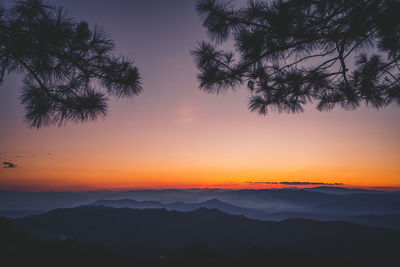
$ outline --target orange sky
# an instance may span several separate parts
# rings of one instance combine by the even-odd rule
[[[298,115],[272,114],[268,117],[260,117],[247,111],[244,103],[232,106],[233,116],[227,117],[226,111],[209,111],[194,102],[189,110],[188,105],[145,117],[140,110],[142,105],[137,101],[123,118],[116,118],[120,111],[116,104],[106,120],[86,124],[68,125],[63,128],[50,128],[32,131],[18,122],[17,131],[4,129],[4,136],[8,136],[7,142],[2,141],[2,160],[13,161],[19,167],[11,169],[0,168],[0,187],[4,189],[52,190],[119,189],[142,188],[171,188],[214,187],[225,188],[270,187],[274,185],[252,184],[246,182],[273,182],[290,181],[342,183],[348,186],[372,187],[376,186],[399,187],[400,163],[400,144],[398,140],[399,126],[385,122],[392,116],[393,109],[378,111],[364,109],[353,112],[338,110],[328,113],[319,113],[311,107],[306,113]],[[244,99],[233,93],[223,97],[198,96],[208,102],[244,102]],[[186,110],[182,118],[181,110]],[[191,118],[186,118],[188,112]]]
[[[76,17],[105,26],[116,42],[117,52],[132,57],[143,75],[144,93],[133,100],[114,101],[105,120],[81,124],[69,124],[61,128],[28,129],[23,122],[24,111],[18,99],[22,76],[8,75],[0,88],[0,162],[10,161],[19,166],[11,169],[0,167],[0,189],[37,190],[66,190],[195,187],[211,187],[234,188],[268,186],[263,184],[249,185],[248,181],[271,182],[292,181],[334,183],[342,183],[348,186],[375,187],[400,187],[400,107],[390,107],[379,110],[363,107],[356,111],[347,111],[337,108],[328,113],[320,113],[312,106],[308,106],[305,113],[296,115],[271,114],[263,118],[247,110],[249,93],[243,88],[221,96],[207,95],[199,91],[195,76],[196,70],[189,52],[198,40],[206,39],[206,35],[191,1],[183,1],[164,6],[151,4],[146,1],[123,1],[111,6],[109,1],[99,1],[95,6],[75,0],[56,0]]]

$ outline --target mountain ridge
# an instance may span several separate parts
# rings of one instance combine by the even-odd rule
[[[110,247],[122,254],[151,255],[162,255],[166,253],[181,249],[195,242],[199,242],[225,253],[235,254],[256,245],[260,245],[269,248],[274,247],[298,250],[318,255],[337,255],[364,263],[375,263],[392,259],[397,256],[397,250],[400,239],[400,231],[366,227],[347,222],[320,222],[312,220],[293,219],[281,222],[270,222],[251,219],[237,215],[230,215],[215,209],[203,208],[188,212],[170,211],[163,209],[143,209],[115,208],[100,206],[84,206],[75,208],[58,209],[47,213],[13,220],[15,226],[38,238],[45,232],[53,236],[64,236],[68,239],[76,239],[96,243]]]

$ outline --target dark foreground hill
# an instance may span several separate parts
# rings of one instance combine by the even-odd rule
[[[106,246],[123,255],[131,257],[158,257],[178,251],[194,243],[201,243],[220,253],[224,253],[228,255],[238,255],[254,246],[262,246],[268,249],[280,249],[308,253],[312,255],[341,258],[367,266],[387,266],[397,260],[397,256],[400,242],[400,231],[366,227],[344,222],[321,222],[301,219],[278,222],[269,222],[249,219],[243,216],[228,215],[215,209],[211,210],[203,208],[190,212],[169,211],[164,209],[146,209],[138,210],[126,208],[118,208],[85,206],[76,208],[58,209],[45,214],[30,216],[12,221],[18,229],[26,231],[35,238],[52,238],[80,240]]]
[[[82,266],[87,266],[106,267],[113,266],[117,267],[124,266],[122,260],[115,254],[108,249],[101,246],[81,241],[73,240],[63,240],[65,241],[55,240],[45,241],[33,240],[25,233],[16,230],[7,219],[0,218],[0,266],[7,267],[18,267],[22,266],[37,267],[46,267],[55,266],[59,267]]]
[[[169,254],[164,257],[151,258],[145,259],[131,259],[119,256],[111,251],[101,246],[80,241],[72,240],[55,240],[47,241],[30,239],[27,234],[19,232],[5,219],[0,218],[0,266],[13,267],[68,267],[72,266],[77,267],[126,267],[130,266],[149,267],[222,267],[226,266],[233,267],[255,267],[264,266],[285,267],[300,266],[317,267],[356,266],[346,261],[333,257],[320,257],[305,253],[279,249],[267,249],[260,247],[254,247],[236,256],[229,256],[218,252],[202,244],[193,244],[182,250]]]

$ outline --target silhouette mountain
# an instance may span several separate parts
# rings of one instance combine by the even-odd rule
[[[256,219],[274,221],[279,221],[291,218],[296,218],[311,219],[323,221],[333,221],[338,220],[352,222],[363,225],[393,229],[400,229],[400,214],[368,214],[348,216],[344,215],[335,215],[301,212],[282,212],[270,213],[266,211],[235,206],[221,201],[217,199],[211,199],[207,201],[196,203],[175,202],[165,204],[155,201],[138,201],[129,199],[115,200],[108,200],[102,199],[89,204],[96,206],[104,206],[118,208],[124,208],[142,209],[146,208],[155,209],[164,208],[168,210],[187,211],[192,211],[200,208],[217,209],[226,213],[234,215],[243,215],[249,218]]]
[[[265,210],[269,212],[305,212],[332,215],[349,215],[372,214],[400,214],[400,194],[397,192],[385,192],[380,194],[374,193],[360,193],[344,194],[340,195],[306,190],[272,190],[265,189],[261,190],[242,190],[228,191],[223,193],[220,199],[235,205],[239,205],[243,207],[248,207]]]
[[[65,267],[75,266],[80,267],[94,266],[103,267],[113,266],[120,267],[125,266],[120,258],[116,254],[100,245],[92,244],[83,241],[73,240],[53,240],[47,241],[37,240],[33,240],[25,233],[16,230],[8,220],[0,217],[0,266],[15,267],[25,266],[34,267],[48,267],[52,266]]]
[[[190,211],[203,207],[210,208],[216,208],[227,213],[237,215],[243,215],[249,218],[264,220],[273,220],[278,221],[290,218],[300,218],[320,220],[324,221],[341,220],[353,222],[363,225],[399,229],[400,203],[400,192],[391,192],[356,189],[350,189],[324,186],[307,189],[224,190],[218,189],[191,189],[181,190],[177,189],[157,190],[109,191],[59,192],[32,192],[0,191],[0,216],[11,218],[19,218],[29,215],[43,213],[53,209],[73,207],[90,204],[115,207],[146,208],[165,208],[169,210]]]
[[[116,193],[114,192],[105,190],[93,191],[84,191],[80,192],[66,191],[56,192],[58,191],[37,192],[15,191],[0,190],[0,210],[26,210],[48,210],[58,208],[71,207],[88,203],[111,194]]]
[[[79,267],[96,266],[111,266],[120,267],[124,266],[159,267],[185,267],[189,266],[198,267],[202,266],[215,267],[227,266],[232,267],[247,266],[251,267],[268,266],[268,265],[286,267],[297,265],[301,266],[318,267],[355,266],[336,257],[319,257],[306,253],[280,249],[266,249],[262,247],[254,247],[238,255],[232,257],[218,252],[201,243],[195,243],[181,250],[161,257],[145,259],[137,259],[118,256],[102,246],[97,245],[75,240],[53,240],[49,241],[33,240],[25,233],[20,232],[15,229],[8,220],[0,218],[0,265],[10,267],[20,267],[24,266],[35,267],[59,266],[63,267],[75,266]]]
[[[220,252],[235,255],[257,245],[267,248],[280,248],[309,253],[316,255],[341,257],[358,263],[372,266],[383,265],[397,259],[400,231],[366,227],[346,222],[320,222],[311,220],[297,219],[286,220],[281,222],[271,222],[249,219],[243,216],[229,215],[218,210],[202,208],[189,212],[169,211],[165,209],[142,209],[116,208],[97,206],[85,206],[75,208],[59,209],[43,214],[30,216],[12,221],[17,228],[26,231],[35,238],[47,239],[56,237],[91,242],[109,247],[122,255],[139,256],[143,257],[165,255],[182,249],[193,243],[202,243]]]
[[[335,194],[310,190],[288,189],[271,190],[266,189],[258,190],[228,190],[210,189],[184,190],[170,189],[168,190],[138,190],[117,192],[113,191],[60,192],[28,192],[0,191],[0,210],[14,211],[23,210],[49,210],[57,208],[65,208],[88,204],[100,199],[116,200],[125,199],[134,199],[138,201],[155,201],[163,203],[184,202],[188,203],[203,202],[214,199],[239,207],[265,211],[269,213],[277,213],[288,212],[348,216],[368,214],[400,214],[400,192],[355,192],[347,194]],[[336,191],[346,191],[341,189]]]
[[[36,214],[44,213],[47,211],[39,210],[0,210],[0,216],[4,217],[13,218],[18,218]]]
[[[305,253],[288,250],[278,249],[266,249],[262,247],[252,247],[243,254],[238,257],[230,257],[226,254],[222,254],[200,243],[196,243],[176,253],[167,256],[160,261],[159,260],[155,266],[178,267],[183,267],[192,266],[196,267],[205,266],[209,267],[212,266],[218,267],[225,266],[233,267],[231,266],[252,266],[256,267],[263,266],[269,266],[286,267],[299,266],[318,267],[323,266],[327,267],[346,266],[355,266],[355,265],[337,258],[327,257],[318,257]]]
[[[303,190],[309,191],[313,191],[325,193],[336,194],[340,195],[344,194],[363,193],[386,193],[383,191],[373,190],[359,189],[355,188],[357,189],[346,188],[333,186],[317,186],[319,187],[308,188]]]
[[[324,221],[343,221],[352,222],[363,225],[393,229],[400,229],[400,214],[366,214],[349,216],[343,215],[335,215],[301,212],[280,212],[270,213],[265,211],[235,206],[217,199],[211,199],[203,202],[195,203],[176,202],[165,204],[155,201],[138,201],[131,199],[109,200],[101,199],[90,204],[94,206],[104,206],[118,208],[147,209],[158,209],[163,208],[168,210],[187,211],[192,211],[201,208],[216,209],[234,215],[243,215],[249,218],[262,220],[275,221],[280,221],[292,218],[297,218],[310,219]]]
[[[108,200],[102,199],[89,204],[90,205],[101,206],[105,206],[118,208],[122,208],[124,207],[136,209],[151,208],[164,208],[168,210],[185,211],[192,211],[200,208],[217,209],[224,212],[235,215],[245,215],[246,217],[253,218],[264,219],[268,218],[268,214],[265,211],[235,206],[228,203],[226,203],[214,198],[203,202],[199,202],[189,203],[179,201],[165,204],[155,201],[138,201],[130,199],[114,200]]]
[[[140,209],[149,208],[163,208],[167,205],[156,201],[138,201],[131,199],[110,200],[106,199],[101,199],[96,201],[89,204],[89,205],[98,206],[105,206],[119,208],[125,208],[123,207]]]
[[[342,220],[349,221],[364,225],[376,227],[382,227],[392,229],[396,229],[400,230],[400,215],[398,214],[386,214],[382,215],[370,214],[364,214],[366,215],[362,215],[352,216],[342,217]]]

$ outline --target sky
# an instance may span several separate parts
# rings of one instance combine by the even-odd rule
[[[209,95],[200,91],[196,79],[196,70],[190,52],[199,40],[207,40],[207,35],[195,10],[195,2],[190,0],[133,0],[96,1],[58,0],[49,3],[64,5],[71,17],[88,21],[91,26],[99,25],[110,33],[116,44],[115,54],[127,56],[135,60],[143,78],[143,94],[132,99],[112,100],[108,114],[104,119],[80,124],[70,123],[62,127],[31,129],[24,124],[24,111],[18,99],[23,76],[14,74],[8,75],[0,88],[0,189],[37,191],[52,190],[73,190],[161,188],[261,188],[312,185],[336,185],[352,187],[400,188],[400,108],[393,106],[377,110],[364,106],[355,111],[347,111],[337,108],[329,112],[318,112],[313,105],[307,106],[305,112],[297,115],[272,113],[266,116],[260,116],[247,110],[249,92],[244,88],[237,88],[222,95]]]

